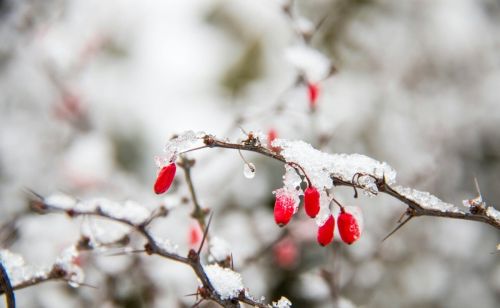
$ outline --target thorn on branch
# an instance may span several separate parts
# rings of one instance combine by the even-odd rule
[[[382,243],[402,227],[409,221],[414,217],[415,217],[414,210],[408,208],[401,216],[398,220],[399,225],[395,228],[387,235],[382,239]],[[406,219],[402,220],[405,215],[409,215],[408,216]]]

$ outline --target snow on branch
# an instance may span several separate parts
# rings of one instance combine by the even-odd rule
[[[488,206],[484,203],[470,208],[466,211],[461,209],[457,206],[444,202],[430,193],[395,185],[396,181],[396,171],[385,162],[381,162],[360,154],[328,154],[315,149],[310,145],[302,141],[291,141],[283,139],[277,139],[267,146],[263,146],[264,142],[250,134],[247,139],[239,143],[234,143],[219,139],[211,135],[204,135],[203,140],[206,147],[232,149],[243,151],[252,151],[300,168],[299,172],[304,172],[310,179],[312,184],[323,189],[329,189],[339,185],[352,187],[355,191],[355,198],[357,194],[356,189],[360,189],[369,195],[375,195],[381,192],[389,195],[408,205],[408,217],[427,216],[443,217],[484,222],[500,230],[500,213],[492,206]]]
[[[103,198],[81,201],[67,195],[57,194],[45,198],[35,193],[37,199],[32,201],[32,208],[41,214],[52,213],[65,213],[71,217],[84,216],[96,216],[128,226],[132,230],[142,235],[147,240],[143,250],[135,250],[135,252],[143,252],[149,255],[156,255],[185,264],[191,267],[199,279],[200,284],[197,293],[203,300],[212,300],[225,307],[239,307],[241,302],[257,307],[270,307],[265,304],[252,298],[244,287],[240,274],[228,268],[223,268],[218,263],[205,265],[201,261],[200,254],[201,248],[197,251],[191,249],[186,257],[179,254],[177,250],[177,245],[172,244],[168,239],[163,239],[150,233],[148,226],[153,220],[167,215],[167,210],[162,207],[152,212],[137,203],[129,201],[121,204]],[[63,252],[63,253],[56,261],[52,269],[44,271],[26,271],[23,259],[6,251],[1,251],[0,254],[3,264],[7,264],[10,280],[16,289],[55,279],[62,279],[68,281],[73,287],[83,283],[83,271],[73,262],[78,253],[77,247],[73,246]],[[84,249],[92,249],[102,244],[108,244],[121,237],[114,235],[110,238],[103,238],[102,233],[99,241],[87,238]],[[204,232],[208,232],[208,226]]]

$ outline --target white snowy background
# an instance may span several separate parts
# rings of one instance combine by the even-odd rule
[[[2,225],[27,210],[26,187],[44,195],[62,191],[80,198],[103,197],[118,201],[133,200],[151,209],[163,204],[176,209],[153,225],[154,232],[179,245],[179,252],[188,252],[192,203],[182,204],[179,199],[189,195],[181,169],[167,198],[153,194],[152,188],[156,175],[155,155],[161,155],[164,144],[174,134],[187,130],[204,131],[222,138],[245,138],[241,130],[266,132],[273,127],[280,137],[305,141],[328,153],[360,153],[388,163],[398,171],[397,183],[430,192],[453,204],[475,197],[473,178],[477,177],[485,202],[495,205],[500,199],[500,2],[492,0],[392,1],[304,0],[293,4],[294,21],[289,20],[280,7],[286,0],[184,1],[80,0],[0,0],[0,221]],[[352,198],[353,190],[339,188],[336,196],[346,204],[362,207],[365,225],[361,239],[350,247],[337,241],[326,249],[315,244],[316,225],[300,211],[287,227],[296,255],[291,265],[283,266],[266,246],[277,238],[282,230],[273,223],[273,190],[280,187],[284,168],[272,160],[244,152],[245,158],[255,164],[257,171],[252,181],[243,176],[243,162],[236,151],[203,150],[189,154],[198,161],[193,170],[194,184],[202,204],[215,212],[211,234],[226,241],[249,293],[272,301],[286,295],[296,307],[416,307],[497,307],[500,300],[500,255],[493,253],[500,238],[497,230],[481,223],[433,218],[416,218],[382,244],[383,237],[392,230],[406,206],[386,196]],[[95,287],[72,288],[63,282],[50,282],[15,292],[20,307],[189,307],[194,303],[197,280],[189,268],[169,260],[139,255],[111,256],[104,250],[82,255],[86,283]],[[0,247],[23,255],[27,263],[47,267],[90,226],[102,222],[92,218],[71,220],[63,215],[24,214],[15,222],[15,233],[2,234]],[[320,83],[320,96],[315,114],[309,111],[305,86],[293,87],[297,72],[292,62],[297,61],[297,31],[306,24],[302,17],[316,23],[326,18],[310,45],[326,56],[339,71]],[[322,269],[334,274],[330,287],[322,277]],[[283,104],[282,112],[276,112],[276,105]]]

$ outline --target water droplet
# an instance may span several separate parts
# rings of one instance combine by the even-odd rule
[[[248,179],[253,179],[255,176],[256,169],[253,163],[248,163],[244,164],[244,176]]]

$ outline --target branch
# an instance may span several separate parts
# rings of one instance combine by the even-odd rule
[[[149,232],[147,228],[152,221],[157,218],[165,215],[165,211],[155,212],[151,213],[149,217],[140,222],[129,219],[136,216],[125,216],[118,214],[113,214],[104,204],[100,204],[93,206],[84,206],[60,207],[47,203],[44,199],[32,201],[32,207],[39,212],[43,214],[48,213],[65,213],[72,218],[79,216],[95,216],[104,218],[130,226],[137,232],[143,236],[146,240],[145,248],[144,252],[149,255],[156,255],[185,264],[192,268],[201,283],[198,293],[204,299],[215,301],[220,305],[224,307],[240,307],[239,302],[247,303],[256,307],[269,307],[266,305],[253,300],[243,289],[238,296],[230,299],[223,298],[216,290],[206,273],[204,267],[201,262],[199,253],[192,249],[188,253],[187,257],[181,256],[164,245]],[[22,288],[50,280],[65,277],[65,273],[61,273],[60,271],[52,270],[50,275],[42,279],[29,281],[20,285],[15,286],[14,289]]]
[[[486,223],[500,230],[500,216],[493,206],[478,208],[470,208],[469,212],[465,212],[450,204],[446,204],[430,194],[398,186],[392,186],[385,182],[385,178],[380,179],[375,177],[375,184],[379,192],[387,194],[399,200],[407,205],[412,211],[413,216],[425,216],[442,217],[475,221]],[[233,149],[243,151],[251,151],[266,156],[284,163],[290,163],[280,154],[272,151],[256,142],[232,143],[216,139],[214,136],[206,135],[203,140],[207,147],[214,148],[218,148]],[[366,187],[358,181],[348,181],[332,173],[330,176],[335,186],[348,186],[357,189],[366,189]],[[429,198],[433,198],[443,204],[448,206],[450,210],[443,210],[443,208],[433,207],[413,195],[423,194]]]

